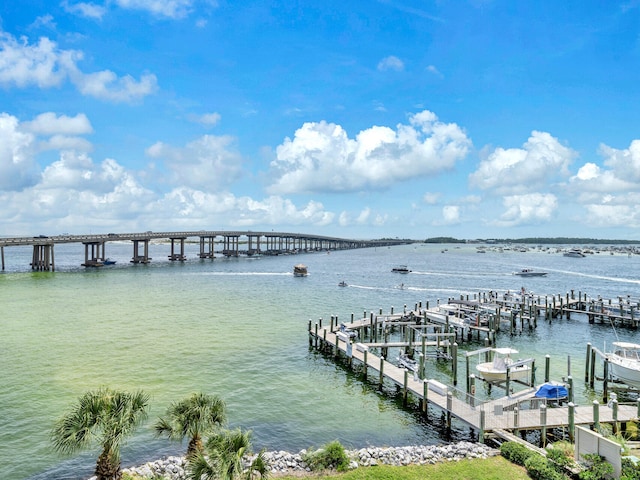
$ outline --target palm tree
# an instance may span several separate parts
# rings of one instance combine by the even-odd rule
[[[263,449],[247,467],[244,463],[243,457],[251,455],[251,431],[242,432],[238,429],[231,431],[222,431],[210,437],[206,444],[205,449],[188,458],[187,465],[188,479],[193,480],[234,480],[242,478],[250,480],[256,477],[267,478],[269,471],[268,464],[265,458]]]
[[[149,396],[141,391],[134,393],[115,391],[105,387],[94,391],[89,391],[79,398],[78,403],[54,425],[51,436],[54,448],[58,452],[65,454],[71,454],[89,447],[95,438],[103,450],[97,460],[95,474],[98,480],[120,480],[122,476],[120,465],[120,450],[123,442],[147,416]]]
[[[224,401],[219,396],[196,393],[191,396],[179,402],[174,403],[167,409],[166,416],[159,419],[155,426],[156,434],[168,436],[172,440],[182,440],[188,437],[190,441],[186,452],[188,457],[202,450],[202,437],[211,432],[226,421],[226,409]]]

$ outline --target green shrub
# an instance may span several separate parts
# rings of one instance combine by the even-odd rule
[[[534,480],[563,480],[567,478],[565,475],[556,470],[551,462],[541,455],[533,453],[535,454],[529,456],[525,461],[524,465],[530,477]]]
[[[622,470],[620,480],[640,480],[640,466],[628,458],[622,457]]]
[[[586,470],[581,471],[579,474],[579,480],[603,480],[610,477],[614,472],[613,466],[601,456],[595,453],[591,454],[584,454],[583,458],[585,462]]]
[[[349,464],[349,459],[344,448],[339,441],[336,440],[327,444],[322,448],[315,450],[310,449],[302,458],[311,470],[316,470],[335,469],[339,471],[347,471]]]
[[[525,462],[530,456],[536,454],[522,444],[516,442],[508,441],[501,444],[500,449],[501,455],[511,462],[524,467]]]
[[[549,460],[558,467],[557,470],[562,471],[565,467],[569,466],[573,466],[575,463],[573,455],[569,456],[567,454],[567,450],[553,447],[548,449],[547,450],[547,459]]]

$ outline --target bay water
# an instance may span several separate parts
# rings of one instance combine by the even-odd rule
[[[6,270],[0,276],[0,479],[82,479],[92,475],[99,448],[67,458],[55,454],[48,439],[53,424],[84,392],[105,386],[129,391],[142,390],[151,395],[149,420],[128,440],[122,454],[123,466],[142,463],[165,455],[183,453],[187,446],[154,437],[152,425],[171,403],[200,391],[221,396],[228,406],[229,426],[252,430],[254,449],[297,451],[338,439],[347,447],[431,444],[474,438],[467,426],[457,424],[451,433],[443,430],[439,413],[425,419],[413,408],[404,408],[393,386],[379,391],[373,378],[368,381],[309,346],[308,321],[328,323],[332,314],[346,322],[370,312],[395,310],[483,292],[527,291],[542,295],[584,292],[591,297],[640,299],[640,256],[605,252],[581,258],[567,258],[553,248],[478,252],[475,245],[411,245],[267,257],[198,259],[198,244],[187,244],[187,262],[168,262],[168,244],[151,244],[151,264],[131,265],[132,244],[109,242],[106,254],[117,261],[117,265],[92,269],[81,267],[84,251],[79,243],[55,246],[56,272],[33,272],[29,269],[30,247],[5,247]],[[498,346],[511,346],[544,366],[544,355],[551,354],[552,376],[557,379],[570,373],[576,378],[576,401],[587,402],[595,395],[582,384],[587,341],[601,349],[617,338],[640,343],[638,331],[588,324],[584,316],[575,315],[569,320],[538,321],[538,328],[511,336],[503,331],[497,339]],[[448,366],[428,361],[427,376],[447,382]],[[549,271],[546,277],[519,278],[512,273],[525,267]],[[298,279],[291,274],[295,263],[306,263],[310,275]],[[398,264],[405,264],[413,271],[407,275],[390,272]],[[460,347],[473,350],[483,346],[477,343]]]

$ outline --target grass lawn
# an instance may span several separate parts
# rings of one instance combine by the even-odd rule
[[[280,480],[300,480],[300,478],[340,480],[422,480],[426,479],[433,480],[501,480],[505,479],[514,480],[531,480],[525,469],[509,462],[499,455],[485,459],[474,459],[420,466],[414,465],[399,467],[380,465],[373,467],[362,467],[343,473],[313,473],[296,476],[282,476],[272,477]]]

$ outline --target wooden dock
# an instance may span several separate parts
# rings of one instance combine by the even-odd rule
[[[426,341],[375,342],[369,343],[354,341],[348,332],[352,330],[363,331],[368,328],[375,328],[376,332],[369,332],[372,337],[376,336],[382,322],[372,315],[339,327],[332,320],[330,326],[309,323],[309,340],[311,346],[345,359],[353,367],[359,363],[365,376],[377,375],[380,388],[386,382],[393,382],[402,393],[405,403],[412,398],[417,399],[423,412],[427,411],[428,405],[436,406],[445,413],[449,427],[452,417],[466,424],[476,431],[481,442],[488,435],[504,431],[514,433],[535,430],[541,431],[544,444],[547,430],[560,428],[567,429],[569,436],[572,440],[575,424],[597,429],[602,424],[611,424],[615,433],[627,423],[639,419],[640,402],[632,405],[620,404],[615,399],[607,404],[577,405],[571,402],[560,406],[550,406],[545,400],[534,397],[537,388],[529,387],[522,391],[506,395],[498,399],[485,401],[475,397],[475,380],[466,384],[472,385],[471,392],[460,390],[454,385],[446,385],[434,379],[420,378],[419,374],[400,367],[383,356],[375,354],[372,350],[393,347],[405,348],[412,345],[417,349]],[[384,315],[384,329],[392,324],[394,318],[407,326],[406,318],[413,318],[414,325],[423,327],[420,309],[394,316]],[[458,368],[455,352],[452,361],[454,371]],[[445,344],[450,347],[457,352],[457,344]],[[439,342],[430,342],[431,345],[444,345]],[[421,363],[427,359],[422,355]]]

